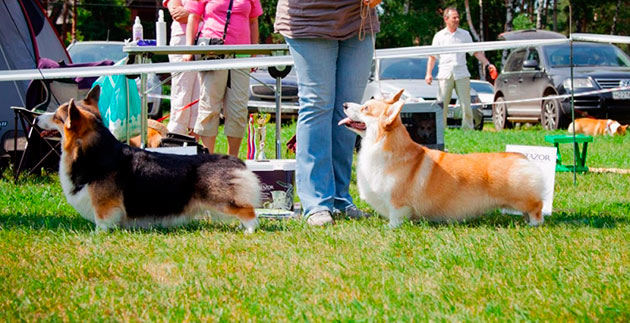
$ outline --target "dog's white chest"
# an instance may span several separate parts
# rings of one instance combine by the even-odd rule
[[[364,146],[358,156],[357,179],[360,197],[371,205],[381,214],[388,216],[391,197],[391,193],[395,184],[395,180],[386,173],[387,160],[388,156],[383,154],[379,147],[369,146]]]
[[[88,191],[87,185],[83,186],[78,192],[74,192],[75,188],[70,176],[69,170],[65,162],[65,154],[62,153],[59,170],[59,176],[61,185],[67,200],[70,205],[74,207],[77,212],[79,212],[82,217],[94,223],[94,211],[92,201]]]

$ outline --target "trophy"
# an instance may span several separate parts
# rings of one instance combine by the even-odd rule
[[[264,113],[254,113],[250,115],[248,130],[248,151],[247,158],[250,159],[262,160],[267,159],[264,151],[266,135],[266,129],[265,125],[269,122],[271,115]],[[258,145],[256,145],[256,141],[258,141]]]

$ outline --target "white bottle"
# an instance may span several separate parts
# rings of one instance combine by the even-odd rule
[[[143,29],[142,25],[138,16],[136,16],[134,25],[133,26],[133,41],[136,42],[143,39]]]
[[[163,10],[159,10],[158,13],[158,20],[156,23],[156,45],[158,46],[162,46],[166,45],[166,24],[164,20],[164,17]]]

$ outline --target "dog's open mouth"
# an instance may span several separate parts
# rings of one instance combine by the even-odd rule
[[[357,121],[355,121],[347,117],[348,118],[343,119],[340,121],[339,121],[338,125],[343,125],[349,128],[353,128],[359,130],[364,130],[367,128],[366,127],[365,123]]]
[[[57,137],[59,136],[59,132],[56,130],[44,130],[40,132],[40,137],[45,138],[53,137]]]

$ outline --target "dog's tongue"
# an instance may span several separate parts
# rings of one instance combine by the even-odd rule
[[[349,124],[353,121],[348,117],[345,118],[339,121],[338,125],[342,125]]]
[[[358,130],[365,130],[366,128],[365,124],[361,122],[355,121],[354,121],[348,117],[344,119],[343,119],[340,121],[339,121],[338,125],[344,125],[348,127],[354,128]]]

